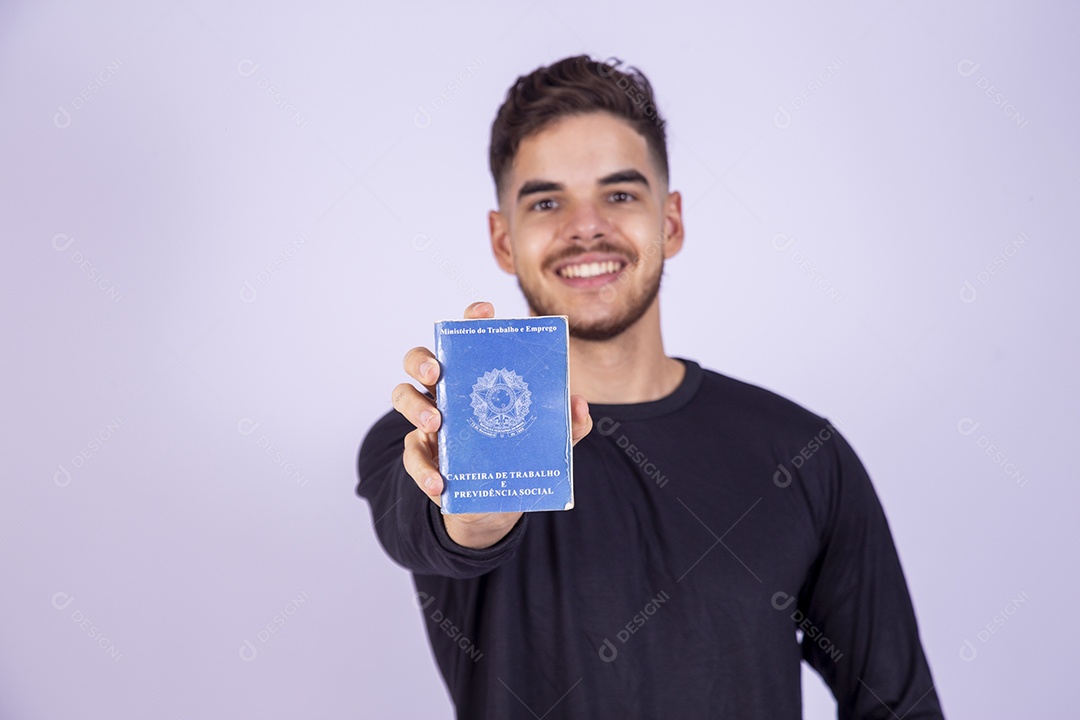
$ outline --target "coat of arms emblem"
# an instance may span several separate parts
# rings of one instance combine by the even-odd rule
[[[535,417],[535,412],[530,416],[531,394],[524,379],[514,371],[506,368],[500,368],[485,372],[474,385],[470,396],[474,417],[469,419],[469,424],[479,432],[490,437],[507,437],[516,435],[525,430]]]

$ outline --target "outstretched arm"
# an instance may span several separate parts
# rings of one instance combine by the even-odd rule
[[[428,391],[426,395],[408,382],[395,386],[392,396],[395,411],[382,418],[369,432],[361,448],[358,460],[359,494],[371,501],[376,530],[384,547],[394,560],[415,572],[453,577],[469,577],[482,574],[508,559],[519,542],[525,523],[522,512],[441,515],[439,505],[444,483],[437,464],[440,416],[433,398],[440,371],[439,363],[429,349],[418,347],[409,351],[403,360],[406,373]],[[591,430],[592,422],[585,399],[576,395],[571,397],[572,440],[575,444]],[[465,310],[465,319],[494,317],[494,308],[490,303],[476,302]]]

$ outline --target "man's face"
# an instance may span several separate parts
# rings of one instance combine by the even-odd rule
[[[638,321],[656,301],[664,259],[675,254],[682,245],[681,201],[678,193],[670,193],[649,152],[646,140],[627,122],[604,112],[562,118],[521,142],[499,201],[500,210],[489,215],[493,250],[502,269],[516,275],[522,291],[534,315],[569,315],[571,336],[589,340],[605,340],[618,335]]]

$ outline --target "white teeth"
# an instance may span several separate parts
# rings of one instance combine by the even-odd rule
[[[560,270],[559,273],[563,278],[587,278],[607,274],[615,273],[620,269],[621,263],[613,261],[601,262],[586,263],[568,266]]]

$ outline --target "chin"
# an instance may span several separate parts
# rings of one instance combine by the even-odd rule
[[[655,299],[654,295],[646,302],[640,302],[631,307],[616,307],[609,303],[603,303],[603,307],[599,312],[579,311],[562,307],[557,303],[534,302],[530,300],[529,305],[532,312],[537,315],[566,315],[568,319],[569,333],[571,337],[582,340],[595,341],[605,341],[617,337],[636,325],[648,310]]]
[[[613,285],[603,286],[615,288],[615,301],[606,299],[603,290],[594,294],[578,295],[569,302],[555,296],[558,292],[535,292],[536,288],[527,287],[518,275],[518,283],[531,311],[536,315],[564,315],[568,317],[569,333],[571,337],[582,340],[603,341],[619,336],[638,322],[657,300],[663,267],[653,280],[642,287],[635,288],[627,287],[617,288]]]

